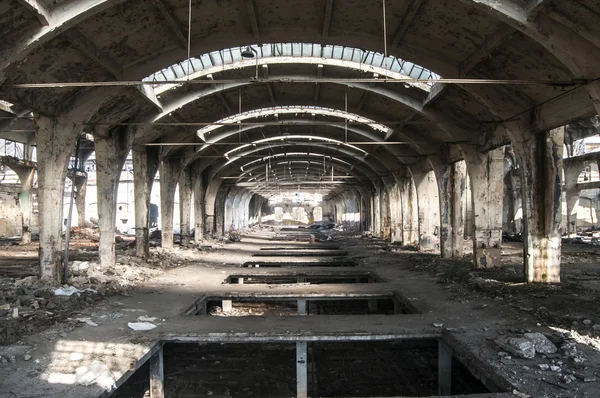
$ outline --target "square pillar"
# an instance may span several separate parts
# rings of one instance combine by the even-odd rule
[[[97,196],[99,221],[98,222],[100,238],[99,243],[99,258],[102,265],[110,268],[114,267],[116,260],[115,244],[116,224],[116,211],[118,187],[123,166],[130,149],[129,134],[119,129],[96,132],[94,143],[96,156]]]
[[[162,238],[162,248],[173,249],[173,219],[175,192],[181,171],[181,163],[179,159],[163,159],[160,163],[159,169],[160,177],[160,197],[161,203],[160,210]]]
[[[500,148],[486,153],[479,152],[475,149],[465,151],[465,159],[470,179],[472,193],[471,197],[473,213],[473,245],[474,265],[479,268],[489,268],[501,265],[501,257],[504,193],[504,149]]]
[[[194,240],[196,244],[200,244],[204,239],[205,225],[204,227],[205,215],[205,191],[203,185],[203,179],[199,171],[196,167],[192,180],[192,185],[194,201],[193,203],[194,209]]]
[[[413,177],[417,192],[418,215],[419,225],[419,248],[422,250],[433,250],[437,249],[439,242],[439,230],[438,226],[439,218],[439,195],[435,174],[432,170],[428,172],[414,172]]]
[[[522,170],[522,194],[524,218],[524,255],[525,273],[527,282],[534,282],[555,283],[560,282],[562,205],[562,177],[564,137],[564,127],[540,134],[522,134],[522,140],[513,143],[516,155]]]
[[[134,180],[135,222],[136,246],[136,256],[145,259],[149,258],[149,218],[151,195],[152,188],[158,167],[158,150],[154,147],[142,147],[140,148],[134,148],[132,152]]]
[[[158,343],[161,345],[157,352],[152,355],[149,360],[150,385],[150,398],[165,398],[164,387],[164,371],[163,350],[162,343]]]
[[[466,200],[466,167],[465,162],[461,161],[450,165],[441,163],[435,165],[434,169],[438,183],[440,208],[440,250],[442,258],[459,257],[463,257],[464,247],[464,204]]]
[[[82,130],[82,126],[74,123],[68,123],[63,120],[53,119],[36,114],[35,120],[38,164],[43,165],[38,171],[38,195],[40,232],[39,243],[40,277],[59,279],[62,269],[61,262],[64,188],[69,158],[74,151],[77,139]]]
[[[190,238],[191,230],[190,226],[191,216],[191,212],[192,190],[191,171],[189,167],[183,169],[180,175],[179,182],[180,223],[181,245],[188,246],[190,242]]]

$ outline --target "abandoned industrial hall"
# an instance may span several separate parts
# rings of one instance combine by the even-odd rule
[[[0,398],[329,397],[600,398],[600,0],[0,0]]]

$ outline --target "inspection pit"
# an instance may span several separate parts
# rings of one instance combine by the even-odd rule
[[[386,293],[351,293],[329,294],[296,294],[280,293],[254,294],[250,293],[203,297],[197,300],[186,311],[186,315],[217,316],[223,316],[227,317],[236,316],[283,316],[306,315],[367,315],[371,314],[386,315],[411,314],[418,313],[417,309],[409,302],[394,292]]]
[[[244,263],[241,267],[254,268],[268,268],[291,267],[357,267],[358,265],[355,261],[346,259],[338,259],[340,260],[332,259],[334,260],[322,261],[249,261]]]
[[[376,336],[341,336],[321,340],[317,336],[307,341],[239,342],[179,342],[166,341],[160,344],[155,354],[123,383],[112,396],[116,398],[143,397],[151,389],[159,389],[167,397],[215,396],[220,397],[333,397],[393,397],[469,396],[503,391],[492,383],[492,377],[484,377],[485,385],[473,375],[481,373],[473,361],[463,364],[453,354],[453,349],[444,342],[435,339],[381,340]]]
[[[313,284],[317,285],[322,284],[365,284],[378,282],[378,279],[369,272],[363,272],[359,273],[327,274],[324,273],[314,274],[301,273],[293,274],[264,273],[264,274],[255,273],[237,274],[231,275],[226,279],[224,283],[229,284],[267,284],[271,285],[280,284]]]

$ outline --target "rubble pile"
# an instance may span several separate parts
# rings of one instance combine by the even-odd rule
[[[9,278],[0,278],[0,346],[13,343],[23,336],[67,318],[81,309],[92,306],[98,301],[107,296],[126,293],[133,287],[162,274],[163,270],[142,264],[142,260],[128,261],[126,265],[122,258],[121,262],[110,268],[104,267],[97,262],[83,261],[74,261],[70,263],[70,276],[65,286],[52,279],[41,279],[36,276],[29,276],[21,279]],[[153,252],[154,262],[149,263],[160,267],[164,264],[172,265],[177,263],[173,257]],[[125,256],[124,260],[135,259]]]

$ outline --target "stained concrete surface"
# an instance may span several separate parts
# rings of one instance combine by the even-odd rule
[[[463,362],[506,391],[518,390],[532,397],[595,397],[600,389],[594,378],[600,376],[600,347],[594,327],[599,321],[597,311],[579,313],[598,301],[594,293],[579,285],[533,286],[501,281],[500,276],[512,275],[510,262],[504,270],[471,271],[466,261],[442,260],[435,256],[406,251],[391,252],[387,243],[369,238],[332,233],[334,238],[364,270],[375,272],[383,283],[366,285],[369,291],[397,291],[420,310],[422,314],[387,316],[249,317],[245,318],[191,317],[183,315],[186,308],[200,296],[208,294],[257,293],[261,291],[307,294],[320,293],[351,294],[365,289],[365,285],[302,285],[293,286],[227,285],[222,283],[227,276],[239,272],[239,267],[260,247],[282,243],[244,236],[242,242],[229,244],[211,252],[183,251],[194,263],[185,267],[169,270],[126,296],[117,296],[101,301],[93,307],[74,313],[72,317],[88,317],[99,326],[83,325],[68,331],[60,323],[0,350],[0,356],[13,351],[17,363],[0,364],[0,397],[49,396],[76,397],[99,396],[104,390],[94,385],[87,387],[75,384],[76,369],[97,362],[105,363],[118,382],[142,364],[158,341],[266,342],[277,341],[407,338],[439,338],[449,342]],[[525,359],[500,357],[501,350],[494,342],[497,338],[518,334],[526,329],[549,334],[558,345],[573,341],[582,363],[561,354]],[[150,332],[133,332],[126,325],[141,315],[159,318],[158,327]],[[558,309],[567,316],[572,310],[578,320],[575,326],[561,318],[547,315]],[[277,268],[277,273],[314,272],[314,268],[295,268]],[[545,363],[557,366],[560,372],[540,369]],[[574,379],[567,383],[564,376],[571,374]],[[592,322],[587,326],[583,321],[584,317]],[[33,358],[28,361],[23,360],[26,354]],[[583,299],[589,306],[581,306]]]

